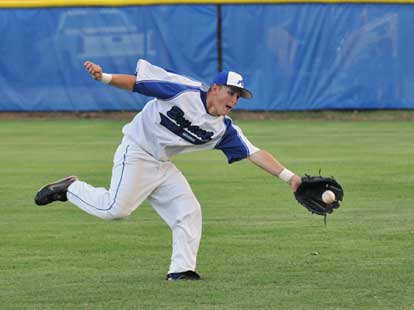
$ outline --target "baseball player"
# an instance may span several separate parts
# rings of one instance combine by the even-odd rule
[[[87,60],[83,65],[94,80],[113,86],[153,97],[132,121],[123,127],[123,139],[114,156],[112,175],[109,189],[93,187],[73,176],[43,186],[36,194],[34,202],[38,205],[45,205],[55,201],[69,201],[84,211],[94,216],[108,220],[126,218],[146,199],[171,229],[173,238],[171,261],[166,280],[197,280],[201,277],[196,272],[196,259],[202,232],[202,218],[200,205],[185,177],[170,160],[174,156],[181,153],[215,149],[222,150],[229,164],[246,158],[269,173],[287,182],[295,192],[302,179],[286,168],[269,153],[254,146],[228,116],[240,98],[252,99],[252,93],[245,88],[243,78],[240,74],[230,71],[218,73],[212,84],[208,86],[191,78],[171,72],[140,59],[137,64],[135,75],[112,74],[104,73],[99,65]]]

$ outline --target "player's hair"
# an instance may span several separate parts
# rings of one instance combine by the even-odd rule
[[[237,86],[227,85],[218,85],[218,84],[216,85],[220,87],[224,86],[229,88],[236,92],[242,93],[241,92],[240,88],[236,87]],[[207,92],[209,93],[211,90],[211,86],[210,86]]]

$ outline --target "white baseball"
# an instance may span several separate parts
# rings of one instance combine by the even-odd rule
[[[327,191],[323,192],[322,196],[322,200],[323,202],[328,204],[333,203],[336,199],[334,192],[330,190],[325,190]]]

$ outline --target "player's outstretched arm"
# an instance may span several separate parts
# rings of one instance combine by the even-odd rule
[[[301,182],[301,177],[298,176],[286,169],[273,155],[268,152],[264,150],[260,150],[260,151],[253,153],[249,158],[250,161],[259,167],[271,174],[279,177],[283,180],[289,183],[293,191],[296,191]]]
[[[100,65],[94,63],[90,61],[85,61],[84,66],[87,71],[93,79],[115,87],[128,90],[133,91],[136,80],[136,77],[132,75],[118,74],[110,74],[104,73]]]

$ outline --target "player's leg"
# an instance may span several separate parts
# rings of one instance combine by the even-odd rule
[[[200,277],[195,273],[196,263],[196,259],[201,237],[202,229],[202,218],[200,205],[187,181],[180,171],[171,163],[166,163],[163,167],[166,177],[163,183],[153,192],[149,198],[151,204],[164,221],[168,224],[172,231],[172,250],[171,263],[169,269],[169,278],[174,277],[183,277],[187,279],[197,279]]]
[[[127,216],[136,209],[159,184],[157,162],[148,160],[148,155],[138,148],[130,144],[123,142],[118,148],[115,154],[111,182],[109,190],[94,187],[82,181],[75,181],[69,186],[67,194],[68,200],[86,212],[100,218],[109,220],[123,218]]]

